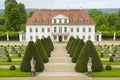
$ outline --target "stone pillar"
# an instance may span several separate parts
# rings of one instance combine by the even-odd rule
[[[23,41],[21,31],[19,34],[19,41],[22,42]]]
[[[101,41],[102,37],[101,33],[100,31],[99,37],[99,41]]]

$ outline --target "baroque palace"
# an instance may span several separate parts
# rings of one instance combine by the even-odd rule
[[[101,41],[101,34],[100,32],[96,32],[95,34],[95,25],[93,20],[84,9],[37,9],[30,18],[28,18],[26,25],[26,32],[20,32],[19,38],[20,42],[36,41],[36,39],[40,38],[38,39],[44,38],[50,36],[53,42],[67,42],[69,40],[70,36],[73,36],[75,38],[79,38],[84,40],[85,41],[89,40],[94,41]]]

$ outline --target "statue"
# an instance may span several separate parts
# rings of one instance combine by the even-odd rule
[[[93,58],[89,57],[87,68],[88,68],[88,77],[91,77],[92,75],[92,68],[91,70],[92,63],[92,59]]]
[[[31,76],[35,76],[36,75],[35,72],[35,68],[36,60],[35,62],[34,58],[33,56],[30,62],[31,66]]]

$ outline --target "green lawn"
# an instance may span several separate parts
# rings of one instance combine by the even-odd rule
[[[29,77],[31,73],[29,72],[21,72],[20,69],[17,69],[13,71],[11,71],[8,69],[0,69],[0,77]]]
[[[120,61],[111,62],[103,60],[102,59],[102,63],[105,64],[116,65],[120,65]]]
[[[10,62],[4,61],[0,61],[0,65],[20,65],[21,63],[21,61],[16,61]]]
[[[105,70],[102,72],[93,72],[93,75],[92,73],[93,77],[120,77],[120,68],[113,68],[111,71]]]
[[[9,56],[13,59],[22,59],[23,57],[22,55],[21,57],[15,56]]]

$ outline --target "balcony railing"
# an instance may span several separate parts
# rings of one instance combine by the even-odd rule
[[[65,35],[63,36],[68,36],[70,34],[67,32],[65,33],[52,33],[53,37],[54,36],[58,35],[56,36],[60,35],[59,36]]]

